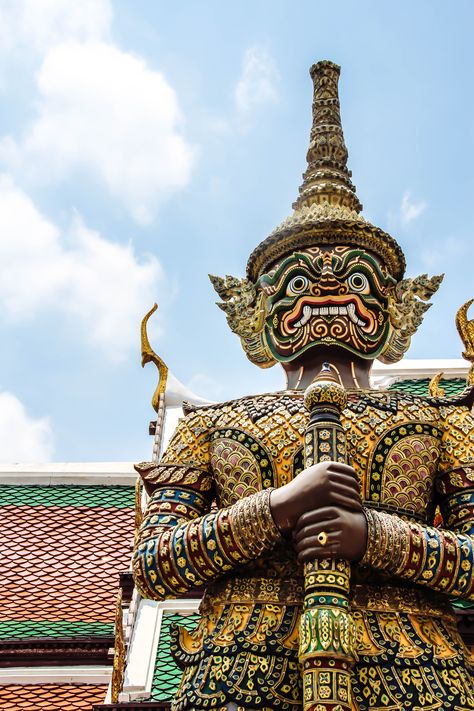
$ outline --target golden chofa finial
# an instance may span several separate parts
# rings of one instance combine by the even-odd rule
[[[456,317],[456,327],[463,343],[465,349],[461,356],[472,363],[467,379],[468,385],[474,385],[474,320],[469,320],[467,316],[468,311],[474,300],[473,298],[464,304],[457,312]]]
[[[149,362],[153,362],[157,368],[159,373],[159,381],[152,397],[152,405],[155,411],[158,411],[160,396],[165,392],[168,374],[168,368],[163,361],[155,352],[150,344],[147,332],[147,324],[150,317],[158,308],[156,302],[150,311],[146,314],[141,323],[141,342],[142,368]]]
[[[344,140],[340,112],[338,85],[340,66],[325,60],[314,64],[310,69],[310,75],[313,81],[312,125],[307,159],[308,167],[303,176],[303,183],[299,190],[300,195],[292,207],[296,210],[304,206],[308,207],[315,204],[324,204],[337,207],[347,208],[358,213],[363,209],[355,193],[355,188],[350,179],[351,173],[347,167],[348,152]]]
[[[441,398],[445,396],[445,389],[441,385],[441,381],[443,377],[444,373],[443,372],[439,372],[432,377],[429,383],[428,388],[429,393],[431,397],[437,398]]]

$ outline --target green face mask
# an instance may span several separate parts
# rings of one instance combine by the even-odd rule
[[[390,330],[387,308],[389,290],[394,283],[381,262],[374,256],[364,250],[343,246],[329,247],[310,247],[297,252],[277,263],[270,272],[261,276],[257,284],[266,298],[266,314],[263,338],[276,361],[285,362],[293,360],[309,349],[316,346],[338,346],[363,358],[374,359],[384,349]]]

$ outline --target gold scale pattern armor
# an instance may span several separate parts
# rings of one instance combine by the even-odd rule
[[[173,710],[223,708],[229,701],[244,709],[301,709],[302,700],[300,672],[298,665],[298,626],[303,593],[302,576],[290,543],[282,540],[272,520],[267,498],[272,488],[285,484],[302,469],[302,447],[307,418],[301,393],[291,391],[249,398],[193,411],[182,420],[161,462],[137,466],[151,495],[134,556],[135,581],[144,596],[163,600],[203,584],[207,588],[201,606],[201,621],[195,631],[176,630],[173,651],[185,673],[173,704]],[[414,710],[445,709],[474,710],[474,696],[469,655],[458,634],[448,597],[474,598],[473,486],[474,482],[474,421],[467,407],[396,392],[348,391],[348,404],[343,413],[349,459],[358,473],[369,525],[368,550],[362,563],[352,568],[351,609],[357,628],[357,660],[352,677],[354,704],[356,711],[394,711],[408,706]],[[440,504],[446,528],[432,527],[435,505]]]

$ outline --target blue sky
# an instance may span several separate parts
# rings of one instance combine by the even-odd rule
[[[266,2],[160,2],[149,0],[4,0],[0,2],[0,318],[0,458],[4,461],[141,460],[151,455],[147,426],[154,414],[149,402],[157,379],[153,367],[140,368],[139,320],[156,299],[160,307],[150,328],[153,345],[179,379],[200,394],[216,400],[283,387],[278,368],[262,371],[249,363],[217,306],[207,273],[243,275],[248,254],[291,210],[305,165],[311,114],[310,64],[324,58],[341,64],[340,99],[350,167],[366,217],[395,236],[406,252],[409,275],[446,272],[445,280],[408,354],[410,358],[457,358],[462,348],[454,326],[455,310],[474,294],[472,271],[474,213],[473,8],[470,2]]]

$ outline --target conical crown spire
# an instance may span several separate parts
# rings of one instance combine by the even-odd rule
[[[307,156],[308,167],[303,176],[303,183],[299,190],[299,197],[292,207],[296,210],[304,206],[308,207],[314,204],[325,204],[342,207],[359,212],[363,208],[355,193],[355,188],[350,180],[351,174],[347,167],[348,154],[343,135],[338,94],[339,66],[329,61],[321,61],[311,67],[310,74],[313,81],[313,98],[312,111],[313,119]]]
[[[362,208],[350,179],[351,173],[347,167],[347,154],[341,123],[338,93],[339,66],[329,61],[321,61],[311,67],[310,71],[314,88],[312,109],[313,117],[307,160],[308,164],[299,192],[299,196],[293,205],[294,213],[287,218],[264,240],[252,251],[247,264],[247,276],[253,283],[278,259],[299,249],[314,245],[348,245],[367,249],[379,256],[397,281],[403,278],[405,267],[405,259],[402,250],[394,238],[369,222],[360,213]]]

